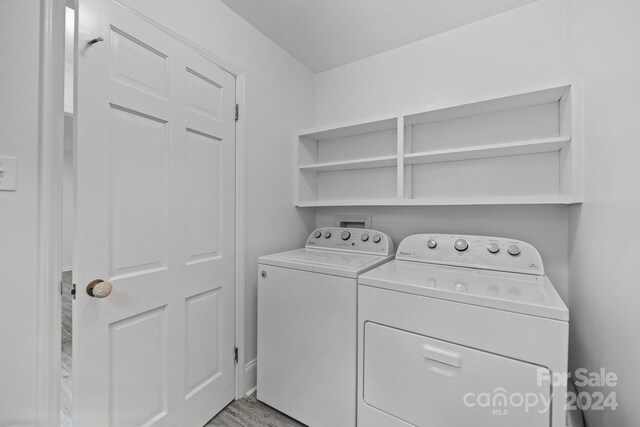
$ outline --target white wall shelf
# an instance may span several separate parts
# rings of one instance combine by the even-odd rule
[[[305,138],[317,140],[325,140],[378,132],[386,130],[395,129],[397,124],[397,117],[386,118],[382,118],[363,121],[346,122],[336,126],[328,126],[320,127],[308,130],[297,136],[300,138]]]
[[[488,158],[529,154],[560,151],[571,141],[571,137],[567,137],[545,138],[541,139],[509,143],[485,145],[474,147],[469,147],[446,150],[438,150],[423,152],[405,154],[405,164],[421,164],[456,161]]]
[[[341,161],[321,163],[300,166],[300,171],[316,171],[321,172],[330,171],[351,170],[384,167],[395,166],[397,161],[397,156],[385,156],[370,158],[360,159],[349,161]]]
[[[576,85],[565,84],[514,94],[507,94],[493,98],[434,106],[393,116],[320,127],[302,132],[294,137],[295,162],[294,175],[295,205],[301,207],[338,206],[481,205],[528,204],[573,204],[582,202],[581,150],[579,137],[581,109],[576,101]]]

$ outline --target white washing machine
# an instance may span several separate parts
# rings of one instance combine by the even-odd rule
[[[357,279],[360,274],[391,260],[394,253],[394,246],[389,236],[381,232],[366,229],[320,228],[310,235],[304,248],[259,258],[258,309],[257,399],[312,427],[347,427],[356,425],[357,299]]]
[[[423,234],[406,237],[399,246],[396,259],[360,276],[358,300],[358,427],[396,427],[417,426],[450,427],[558,427],[566,425],[565,405],[566,389],[562,381],[550,380],[567,372],[568,346],[568,310],[544,272],[541,256],[534,247],[524,242],[494,237]]]

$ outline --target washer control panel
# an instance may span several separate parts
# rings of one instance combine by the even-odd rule
[[[382,232],[374,230],[366,229],[331,227],[320,228],[311,233],[306,244],[306,248],[329,249],[341,250],[389,256],[387,255],[393,255],[395,249],[391,238],[386,234]]]
[[[531,245],[522,241],[506,238],[479,236],[436,234],[417,234],[405,238],[399,245],[395,259],[421,262],[483,269],[499,271],[544,275],[544,269],[540,253]]]

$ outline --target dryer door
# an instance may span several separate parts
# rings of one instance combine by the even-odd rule
[[[441,426],[548,427],[550,423],[550,387],[544,380],[550,374],[547,369],[520,361],[430,338],[374,323],[369,322],[365,324],[364,349],[364,400],[366,404],[415,426]]]

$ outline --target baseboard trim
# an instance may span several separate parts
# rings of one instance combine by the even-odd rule
[[[253,360],[246,364],[244,368],[244,378],[245,380],[244,385],[245,395],[248,396],[252,394],[256,391],[257,387],[257,359],[253,359]]]

